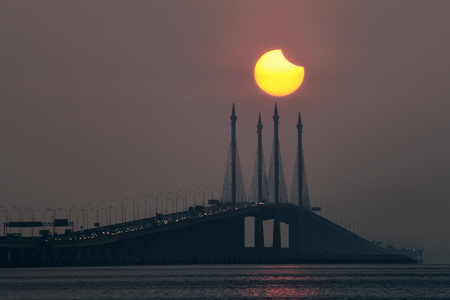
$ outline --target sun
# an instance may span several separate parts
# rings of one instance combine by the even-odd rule
[[[293,64],[286,59],[280,49],[276,49],[267,52],[259,58],[255,66],[254,75],[257,85],[265,92],[270,95],[280,97],[289,95],[296,91],[302,83],[304,78],[304,68]]]

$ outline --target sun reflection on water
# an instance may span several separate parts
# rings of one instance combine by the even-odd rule
[[[238,296],[245,298],[253,298],[257,299],[262,298],[276,299],[281,298],[312,298],[319,295],[324,296],[328,296],[328,291],[322,288],[319,292],[318,288],[313,286],[312,282],[318,279],[314,278],[310,278],[310,274],[308,272],[304,272],[297,266],[278,266],[274,267],[268,266],[259,270],[255,270],[251,281],[249,281],[247,287],[239,290]]]

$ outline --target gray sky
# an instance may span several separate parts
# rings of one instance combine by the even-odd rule
[[[40,208],[37,219],[46,207],[54,208],[130,198],[173,191],[209,187],[215,192],[222,185],[230,137],[229,118],[233,101],[236,106],[239,150],[245,183],[250,184],[256,148],[256,128],[258,113],[262,112],[263,134],[267,165],[272,141],[272,119],[274,103],[278,103],[280,118],[280,141],[286,179],[290,185],[295,157],[297,113],[301,110],[304,129],[304,151],[310,194],[378,231],[398,236],[423,237],[426,262],[450,262],[450,194],[449,85],[450,63],[450,1],[197,1],[0,1],[0,205]],[[305,67],[305,79],[299,91],[287,97],[273,98],[259,90],[253,79],[253,67],[260,55],[275,48],[281,48],[289,60]]]

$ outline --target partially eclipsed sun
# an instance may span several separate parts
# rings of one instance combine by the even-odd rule
[[[304,76],[304,68],[293,64],[286,59],[280,49],[276,49],[268,52],[261,56],[255,65],[254,74],[256,82],[261,89],[268,94],[274,96],[285,96],[290,94],[297,90],[303,82]]]

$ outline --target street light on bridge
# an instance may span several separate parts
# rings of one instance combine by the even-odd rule
[[[44,231],[45,229],[45,212],[48,211],[52,211],[53,221],[54,224],[55,214],[55,210],[50,208],[47,208],[46,211],[45,210],[43,214],[44,220]],[[54,232],[54,225],[53,227],[53,234]]]
[[[205,206],[205,189],[209,189],[208,185],[207,187],[204,187],[203,190],[203,200],[202,198],[203,202],[203,206]]]
[[[122,223],[124,223],[123,215],[124,211],[126,215],[126,209],[122,203],[121,205],[118,206],[121,207],[122,211]]]
[[[134,221],[136,220],[135,215],[135,214],[136,208],[135,210],[136,204],[136,199],[140,197],[141,196],[137,196],[133,198],[133,221]],[[139,210],[138,212],[138,220],[139,218]]]
[[[85,230],[87,229],[87,225],[85,225],[85,215],[86,213],[88,219],[87,211],[87,209],[86,211],[83,207],[81,210],[82,211],[83,221],[82,229]]]
[[[118,222],[117,217],[118,212],[117,214],[117,208],[115,207],[110,206],[110,217],[109,217],[111,221],[112,217],[111,216],[112,214],[111,209],[114,209],[115,215],[115,224],[119,223]],[[112,225],[112,222],[110,221],[110,225]]]
[[[67,211],[66,210],[59,207],[55,209],[55,216],[56,214],[57,209],[58,210],[64,212],[65,214],[65,219],[67,219]]]
[[[77,229],[73,231],[78,231],[78,214],[77,210],[73,209],[77,207],[76,206],[72,206],[69,208],[69,221],[70,223],[70,218],[71,214],[70,214],[71,212],[75,212],[76,217],[75,222],[75,229]]]
[[[160,202],[161,206],[161,212],[162,210],[162,204],[161,199],[158,199],[158,196],[161,196],[162,198],[162,193],[158,193],[155,197],[155,215],[159,214],[158,213],[158,208],[157,210],[158,206],[158,202]]]
[[[124,198],[122,201],[122,206],[121,204],[122,210],[122,223],[124,223],[124,210],[126,211],[125,207],[124,206],[124,201],[127,200],[128,200],[128,198]],[[126,216],[125,219],[126,221]]]
[[[181,194],[182,192],[181,190],[177,190],[175,200],[176,198],[175,203],[175,213],[178,213],[178,203],[179,193],[178,195],[179,191]],[[182,198],[182,195],[181,196]]]
[[[140,212],[139,214],[140,208],[138,203],[136,203],[135,206],[137,206],[137,218],[139,221],[140,217]]]
[[[111,219],[112,214],[111,212],[112,207],[113,209],[112,205],[112,202],[114,202],[117,200],[110,200],[109,203],[109,225],[111,225],[112,224]],[[114,208],[116,212],[116,224],[117,222],[117,211],[115,207]]]
[[[34,215],[35,217],[35,212],[40,211],[40,209],[36,209],[31,211],[32,222],[36,221],[35,220]],[[34,226],[32,229],[32,237],[34,237]]]
[[[188,194],[188,190],[190,193],[191,189],[187,189],[186,191],[185,189],[185,194],[184,203],[183,210],[186,211],[187,211],[187,203],[188,195],[191,195],[189,194]]]
[[[214,200],[214,189],[215,187],[215,191],[219,192],[218,194],[220,195],[221,190],[220,190],[218,185],[213,185],[211,188],[211,199]],[[205,206],[205,203],[203,203],[203,206]]]
[[[64,220],[65,218],[67,221],[67,211],[59,207],[57,208],[55,208],[54,213],[54,223],[57,216],[56,210],[57,212],[58,210],[64,212],[65,214]],[[56,230],[54,226],[54,231],[58,230],[57,229]],[[55,224],[54,225],[55,227]],[[66,228],[67,230],[67,227]]]
[[[25,219],[24,216],[25,212],[28,212],[26,211],[30,212],[30,221],[31,219],[31,212],[32,210],[28,207],[24,207],[22,211],[22,221],[26,220]]]
[[[94,224],[94,227],[98,227],[98,210],[96,208],[92,208],[89,210],[94,211],[96,211],[97,219],[97,223]],[[87,215],[88,217],[88,212]]]
[[[168,212],[168,199],[169,199],[168,195],[171,194],[172,194],[172,192],[168,192],[167,194],[166,192],[166,213],[165,213],[167,216]]]
[[[22,216],[21,220],[23,221],[25,220],[24,216],[25,212],[29,211],[30,213],[30,219],[32,222],[32,209],[28,207],[24,207],[22,211]]]
[[[149,197],[150,199],[151,195],[151,194],[147,195],[146,195],[144,199],[144,219],[147,219],[147,203],[149,203],[150,205],[149,204],[150,209],[150,213],[149,215],[151,216],[151,202],[149,202],[147,201],[147,197]]]
[[[97,216],[96,223],[97,225],[95,226],[99,226],[99,205],[105,202],[101,201],[97,203],[96,206],[96,210]]]
[[[18,212],[18,222],[22,221],[21,220],[21,215],[20,217],[21,212],[20,208],[15,206],[12,206],[12,209],[10,213],[10,221],[12,221],[12,214],[14,211]],[[19,234],[21,233],[20,226],[19,228]]]
[[[38,211],[40,211],[40,209],[35,209],[30,212],[32,212],[31,217],[32,215],[32,222],[36,221],[35,220],[35,213]]]
[[[43,211],[43,224],[44,222],[43,227],[43,229],[46,230],[46,212],[52,210],[48,208],[45,208],[47,209]]]
[[[104,210],[105,212],[105,225],[108,221],[108,210],[106,208],[102,207],[101,206],[100,210]]]
[[[194,189],[194,195],[193,206],[195,207],[197,202],[196,197],[197,199],[197,195],[200,193],[196,190],[202,190],[202,188],[200,187],[198,187]]]
[[[6,207],[4,206],[0,206],[0,208],[2,208],[5,213],[5,222],[3,223],[8,223],[8,211]],[[4,224],[4,236],[6,236],[6,228]]]
[[[84,205],[83,206],[82,210],[83,214],[83,230],[87,229],[88,225],[87,223],[85,226],[85,215],[86,213],[88,218],[88,213],[86,209],[86,207],[90,205],[90,203],[88,203]]]

